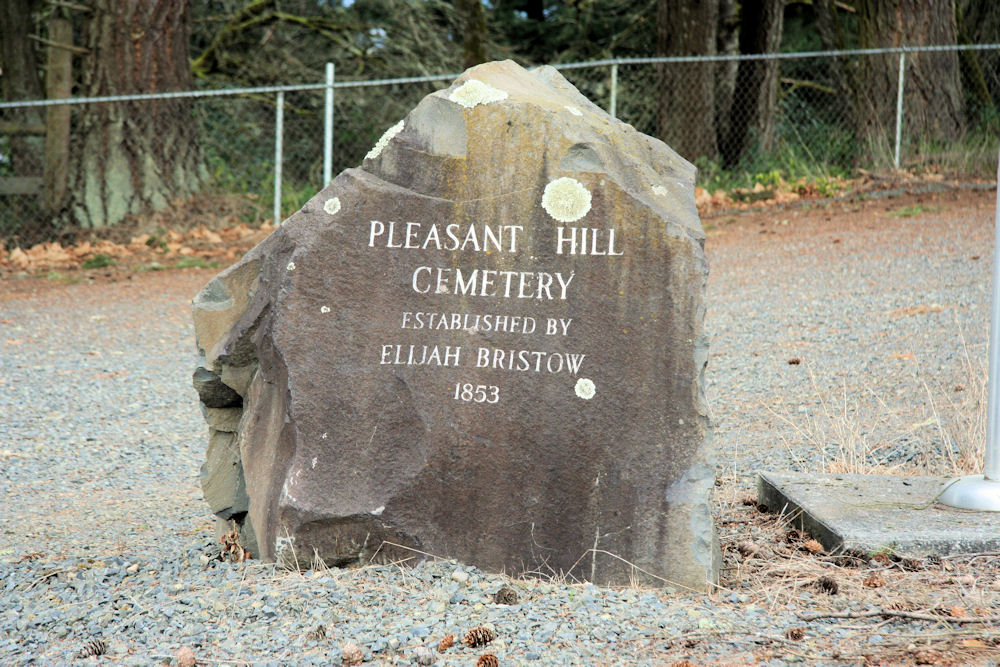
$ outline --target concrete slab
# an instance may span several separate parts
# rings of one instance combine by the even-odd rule
[[[902,556],[943,555],[1000,551],[1000,512],[969,511],[952,508],[935,501],[952,478],[880,475],[780,473],[758,472],[758,501],[771,511],[794,515],[797,524],[830,551],[862,550],[872,552],[888,548]]]

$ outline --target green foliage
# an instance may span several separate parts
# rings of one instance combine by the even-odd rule
[[[201,257],[195,256],[188,256],[181,259],[175,263],[175,268],[179,269],[198,268],[219,268],[219,263],[218,262],[207,260]]]
[[[140,265],[135,268],[135,271],[140,273],[144,272],[153,271],[159,271],[164,270],[169,267],[167,267],[158,262],[154,261],[146,264]]]
[[[163,234],[164,234],[164,230],[160,229],[149,236],[145,243],[148,247],[157,249],[163,252],[167,252],[168,246]]]
[[[65,274],[55,271],[50,271],[45,276],[47,280],[54,283],[66,285],[77,284],[83,280],[82,276],[70,274]]]
[[[906,218],[913,217],[924,214],[933,212],[938,210],[934,207],[923,206],[922,204],[915,204],[913,205],[905,206],[889,212],[888,215],[895,217]]]
[[[98,253],[87,259],[81,265],[83,269],[97,269],[106,268],[112,266],[116,263],[113,257],[104,254]]]

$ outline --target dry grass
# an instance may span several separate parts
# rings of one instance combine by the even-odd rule
[[[770,514],[751,497],[721,507],[719,522],[724,561],[722,586],[745,596],[746,604],[760,605],[775,613],[794,607],[804,623],[792,633],[802,638],[792,639],[801,654],[862,664],[980,664],[996,656],[1000,641],[1000,553],[941,558],[903,559],[889,553],[832,555],[815,549],[808,535],[791,527],[794,517]],[[872,610],[886,611],[866,617],[838,619],[849,611],[866,613]],[[775,657],[783,656],[788,646],[772,637]],[[829,634],[831,621],[844,632],[834,640]],[[882,638],[875,644],[869,639],[876,634]]]
[[[818,411],[804,417],[780,412],[768,406],[763,406],[772,416],[790,428],[796,439],[809,445],[817,451],[818,468],[821,472],[839,474],[892,474],[963,475],[981,473],[985,455],[987,392],[986,362],[974,362],[963,337],[963,380],[957,383],[932,387],[925,381],[921,381],[927,405],[923,420],[908,422],[888,405],[882,395],[869,386],[857,394],[848,389],[846,380],[842,381],[838,397],[831,397],[821,389],[813,368],[807,365]],[[902,442],[919,447],[911,456],[893,460]],[[780,430],[778,435],[786,449],[791,450],[795,444]]]

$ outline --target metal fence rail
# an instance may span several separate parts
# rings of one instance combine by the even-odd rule
[[[720,155],[726,150],[726,125],[751,112],[752,100],[736,99],[719,82],[732,79],[733,68],[745,61],[765,61],[776,66],[777,97],[768,136],[757,136],[730,171],[761,172],[766,177],[848,173],[853,170],[934,165],[968,174],[988,175],[998,129],[1000,101],[1000,44],[767,54],[615,59],[554,65],[591,100],[645,133],[658,136],[701,167],[701,179],[720,178]],[[9,246],[25,246],[84,229],[92,224],[46,199],[43,116],[48,108],[70,107],[72,134],[69,160],[76,160],[90,133],[101,130],[85,123],[88,108],[122,108],[122,113],[143,116],[146,111],[183,114],[199,139],[197,177],[191,180],[198,192],[246,198],[248,222],[282,218],[306,201],[336,172],[358,164],[383,131],[404,116],[422,97],[455,78],[458,73],[366,81],[336,80],[331,65],[321,83],[112,96],[0,102],[0,238]],[[959,140],[912,129],[907,115],[908,59],[958,57],[963,93],[963,129]],[[895,88],[873,116],[887,120],[861,134],[858,129],[857,110],[845,97],[839,77],[845,72],[865,72],[875,58],[893,59]],[[706,96],[682,91],[669,99],[669,115],[659,92],[665,81],[690,81],[707,74],[717,84]],[[79,200],[94,184],[71,178],[67,185]],[[174,145],[153,146],[151,152],[176,150]],[[190,187],[177,197],[191,195]]]

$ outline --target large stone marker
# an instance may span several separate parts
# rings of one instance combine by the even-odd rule
[[[601,584],[674,584],[704,590],[717,578],[718,553],[708,497],[715,476],[706,455],[710,433],[702,387],[708,346],[703,330],[706,265],[703,233],[694,204],[694,168],[666,146],[607,115],[549,67],[529,72],[509,61],[471,68],[446,89],[430,95],[379,140],[358,168],[345,171],[240,262],[211,281],[195,299],[196,336],[206,359],[195,379],[212,432],[202,483],[213,512],[240,525],[244,542],[259,558],[343,565],[432,554],[507,573],[560,573]]]

